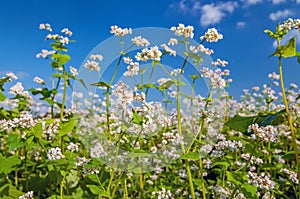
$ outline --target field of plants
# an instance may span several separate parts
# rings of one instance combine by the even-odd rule
[[[71,40],[72,32],[66,27],[56,34],[50,24],[40,24],[39,29],[45,31],[46,41],[50,47],[41,51],[36,57],[48,60],[52,71],[50,83],[37,76],[33,79],[38,87],[25,89],[14,73],[10,72],[0,78],[0,198],[7,199],[28,199],[33,198],[64,199],[98,198],[109,199],[118,198],[161,199],[210,198],[233,199],[254,198],[271,199],[279,198],[300,199],[300,162],[299,158],[300,140],[300,90],[296,84],[285,85],[282,71],[285,58],[296,57],[300,64],[300,53],[296,49],[296,36],[285,43],[281,41],[290,30],[300,30],[300,19],[289,19],[281,23],[273,30],[265,30],[266,39],[274,39],[278,45],[271,57],[278,60],[278,66],[274,67],[275,72],[270,71],[268,82],[245,90],[241,99],[234,99],[227,90],[231,83],[230,72],[226,67],[227,61],[219,59],[210,60],[215,52],[205,44],[216,45],[224,36],[214,28],[208,29],[194,44],[194,27],[181,24],[171,29],[173,36],[164,43],[156,45],[142,35],[132,37],[134,29],[112,26],[110,31],[114,38],[118,40],[117,59],[108,64],[111,72],[104,72],[102,66],[107,58],[102,54],[90,54],[80,70],[67,64],[72,57],[68,53],[68,44],[75,41]],[[97,81],[89,82],[91,74],[97,75]]]

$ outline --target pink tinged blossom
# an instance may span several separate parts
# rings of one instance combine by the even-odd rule
[[[96,61],[96,60],[101,61],[103,60],[103,56],[99,54],[93,54],[89,56],[90,59]]]
[[[125,28],[123,29],[115,25],[113,26],[111,26],[110,33],[116,35],[114,36],[118,36],[123,37],[123,36],[128,34],[132,34],[132,29],[130,28]]]
[[[64,28],[64,30],[63,28],[61,32],[65,34],[70,37],[71,37],[73,33],[67,28]]]
[[[97,71],[100,71],[99,63],[94,61],[87,60],[88,61],[84,64],[85,65],[83,66],[91,71],[95,71],[93,70]]]
[[[135,37],[131,40],[136,46],[141,47],[150,45],[150,43],[147,39],[140,37],[142,36],[139,36]]]
[[[70,67],[70,71],[72,75],[77,76],[78,74],[78,73],[77,69],[71,66]]]
[[[56,147],[57,148],[50,148],[48,151],[47,158],[52,161],[57,160],[58,160],[65,157],[62,153],[60,148]]]
[[[39,57],[46,58],[47,58],[51,55],[55,53],[55,51],[49,51],[44,49],[40,51],[42,52],[40,54],[39,52],[36,56],[36,58],[41,58]]]
[[[18,78],[14,73],[10,72],[6,73],[6,76],[10,78],[11,81],[13,78],[13,80],[17,80]]]
[[[208,29],[206,33],[205,32],[204,36],[202,36],[201,35],[200,40],[204,40],[208,42],[216,42],[221,39],[223,39],[223,35],[219,33],[218,32],[215,28],[210,28],[212,29]]]
[[[39,77],[37,76],[35,77],[34,77],[33,81],[39,84],[44,85],[45,85],[45,81]]]
[[[168,44],[169,45],[173,46],[178,44],[178,40],[174,38],[170,38]]]
[[[210,55],[214,53],[214,51],[212,49],[206,48],[201,44],[200,43],[197,47],[197,50],[201,52],[202,53],[206,53],[204,54]]]
[[[176,51],[171,49],[170,47],[165,44],[162,44],[161,46],[165,51],[171,55],[174,55],[172,56],[176,57]]]
[[[26,193],[18,198],[19,199],[33,199],[34,197],[33,193],[35,192],[32,191],[30,191]]]
[[[131,58],[129,57],[124,57],[123,59],[124,63],[129,64],[133,62]]]
[[[139,63],[137,62],[131,62],[127,68],[127,71],[123,73],[125,74],[122,75],[131,77],[137,75],[138,75],[139,70],[140,72]]]
[[[10,92],[9,93],[13,94],[17,94],[22,95],[24,91],[24,87],[23,87],[21,82],[16,83],[14,86],[13,85],[10,89]]]
[[[179,27],[171,27],[171,29],[175,34],[176,36],[180,36],[182,35],[187,38],[189,37],[192,38],[194,37],[194,32],[193,34],[194,28],[195,27],[188,25],[189,26],[185,26],[185,25],[181,23],[177,26]]]
[[[39,27],[40,30],[46,30],[52,32],[52,29],[50,24],[46,23],[47,24],[40,24]]]
[[[63,45],[65,45],[69,43],[69,38],[67,37],[63,37],[61,36],[59,40]]]
[[[217,66],[219,65],[224,67],[229,63],[227,61],[219,59],[218,59],[215,61],[211,63],[215,66]]]

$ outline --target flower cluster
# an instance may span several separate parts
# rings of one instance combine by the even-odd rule
[[[274,181],[270,180],[270,176],[264,173],[259,174],[249,171],[247,175],[248,179],[248,183],[253,185],[261,189],[268,190],[268,191],[274,189],[276,184],[275,183]]]
[[[137,61],[143,61],[145,62],[149,60],[160,61],[162,54],[162,53],[157,46],[154,46],[149,49],[147,48],[143,49],[141,53],[139,51],[135,57]]]
[[[35,77],[34,77],[33,81],[39,84],[44,85],[45,85],[45,81],[39,77],[37,76]]]
[[[123,37],[123,36],[128,34],[132,34],[132,30],[131,28],[127,29],[129,28],[125,28],[123,29],[115,25],[113,26],[111,26],[111,28],[110,33],[116,35],[114,36],[118,36]]]
[[[209,85],[213,88],[219,88],[224,89],[222,88],[226,87],[226,80],[222,77],[224,76],[224,72],[221,71],[221,69],[212,70],[208,68],[204,67],[201,70],[201,74],[204,78],[205,77],[209,78],[211,84]]]
[[[47,157],[50,161],[58,160],[65,157],[62,153],[60,148],[56,147],[57,148],[51,148],[48,150]]]
[[[260,139],[264,141],[277,142],[278,138],[277,137],[278,133],[277,130],[274,126],[270,125],[258,127],[260,126],[256,123],[255,124],[251,124],[248,128],[248,132],[254,132],[254,134],[252,134],[252,138],[255,139],[256,139],[256,136],[260,138]]]
[[[190,37],[191,38],[195,37],[194,36],[194,32],[193,34],[194,28],[195,27],[188,25],[189,26],[185,26],[185,25],[181,23],[177,26],[179,27],[171,27],[171,30],[176,34],[174,35],[179,36],[183,35],[186,38]]]
[[[206,33],[205,32],[204,36],[201,36],[200,39],[203,40],[204,40],[208,42],[216,42],[221,39],[223,39],[223,35],[219,33],[218,32],[215,28],[210,28],[212,29],[208,29]]]
[[[281,29],[291,30],[292,29],[299,29],[300,27],[300,19],[295,19],[289,18],[280,25]]]
[[[197,47],[197,50],[201,52],[202,53],[206,53],[204,54],[210,55],[214,53],[215,52],[211,49],[203,47],[205,46],[201,44],[200,43]]]
[[[45,49],[44,49],[40,51],[42,52],[40,54],[39,52],[36,56],[36,58],[41,58],[39,57],[45,58],[49,58],[51,54],[52,55],[56,52],[52,50],[53,51],[49,51]]]
[[[216,61],[212,62],[212,65],[217,66],[219,65],[224,67],[229,63],[227,61],[223,60],[222,60],[218,58]]]
[[[18,198],[20,199],[33,199],[34,198],[33,191],[30,191],[28,192],[23,195]]]
[[[140,37],[142,36],[136,36],[138,37],[134,37],[132,40],[132,41],[135,45],[139,47],[146,46],[150,45],[150,43],[147,39]]]
[[[100,67],[98,62],[94,61],[87,60],[85,64],[84,63],[84,67],[90,70],[90,71],[94,71],[94,70],[99,72],[100,71]]]
[[[298,174],[296,172],[289,170],[285,168],[283,168],[279,171],[286,174],[290,176],[288,176],[289,180],[290,180],[294,183],[297,184],[299,183]]]
[[[152,195],[156,195],[157,197],[157,199],[173,199],[172,194],[170,190],[167,190],[163,187],[161,191],[152,192]]]

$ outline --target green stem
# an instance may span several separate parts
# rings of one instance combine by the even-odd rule
[[[288,122],[291,132],[293,147],[295,152],[295,156],[296,162],[298,169],[298,179],[300,176],[300,169],[299,156],[298,149],[296,141],[295,132],[294,130],[292,118],[290,113],[288,104],[286,94],[284,83],[284,81],[282,69],[282,58],[283,57],[279,56],[279,65],[280,81],[283,98],[284,103],[288,120]],[[300,193],[300,182],[298,187],[299,191]]]

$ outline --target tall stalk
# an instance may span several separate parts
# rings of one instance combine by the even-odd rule
[[[295,132],[294,130],[292,118],[289,110],[289,106],[287,100],[285,88],[283,75],[282,66],[282,56],[280,55],[278,59],[279,59],[279,69],[280,81],[283,98],[284,103],[287,116],[288,122],[291,132],[293,148],[294,148],[295,154],[296,163],[298,168],[298,179],[300,176],[300,167],[299,158],[298,147],[296,141]],[[300,193],[300,183],[298,183],[299,185],[298,189]],[[280,43],[278,40],[278,45],[279,47]]]

